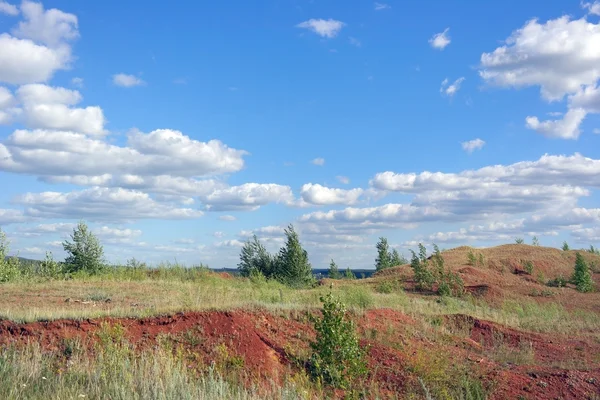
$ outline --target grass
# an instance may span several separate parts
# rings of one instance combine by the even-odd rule
[[[186,276],[182,279],[105,280],[95,277],[90,277],[67,281],[21,282],[3,284],[0,294],[0,318],[23,322],[41,320],[94,318],[103,316],[124,317],[141,317],[193,310],[225,310],[235,308],[266,308],[270,310],[303,310],[320,306],[319,298],[330,289],[325,286],[302,290],[292,289],[275,281],[253,280],[237,278],[225,279],[213,273],[203,273],[193,278]],[[477,318],[489,320],[519,329],[541,332],[568,334],[596,332],[600,330],[600,320],[595,312],[566,310],[558,301],[540,303],[535,300],[505,300],[500,307],[494,307],[471,296],[459,299],[409,295],[400,289],[389,293],[379,293],[379,288],[372,289],[356,281],[336,281],[332,291],[351,309],[359,313],[369,308],[388,308],[400,311],[417,319],[444,314],[467,314]]]

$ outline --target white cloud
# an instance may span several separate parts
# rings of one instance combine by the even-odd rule
[[[217,189],[205,196],[201,196],[201,201],[206,205],[209,210],[214,211],[241,210],[255,210],[262,206],[272,203],[279,203],[290,204],[294,202],[294,197],[290,187],[276,184],[269,184],[247,183],[242,185],[230,187],[222,189]]]
[[[39,45],[28,39],[18,39],[8,34],[4,33],[0,35],[0,81],[12,84],[22,84],[36,82],[43,82],[49,80],[57,70],[68,68],[71,58],[70,48],[64,46],[54,49]]]
[[[318,205],[350,205],[355,204],[363,193],[363,189],[358,188],[349,190],[330,188],[315,184],[310,183],[302,185],[301,194],[303,200],[308,203]]]
[[[446,28],[443,32],[435,34],[429,40],[430,45],[434,48],[437,49],[442,50],[451,43],[451,40],[448,34],[450,28]]]
[[[0,14],[4,14],[12,16],[15,16],[19,14],[19,10],[16,6],[1,0],[0,1]]]
[[[222,238],[227,235],[223,232],[221,231],[217,231],[213,233],[213,236],[217,238]]]
[[[123,87],[128,87],[126,88],[143,85],[146,83],[139,78],[133,75],[123,74],[125,73],[121,73],[113,75],[113,84]]]
[[[0,86],[0,110],[5,109],[11,107],[16,104],[16,100],[12,93],[7,88]]]
[[[0,209],[0,226],[16,223],[20,223],[25,221],[28,219],[21,210],[9,209]]]
[[[503,46],[496,48],[493,52],[481,54],[480,75],[489,84],[504,87],[515,87],[540,86],[542,97],[548,100],[560,100],[564,95],[576,93],[583,86],[595,84],[600,76],[600,25],[589,22],[585,19],[571,20],[568,16],[564,16],[541,24],[535,19],[529,21],[521,28],[513,32]]]
[[[336,178],[340,183],[344,184],[348,184],[350,183],[350,179],[348,177],[344,176],[336,176]]]
[[[600,1],[595,0],[593,3],[586,2],[588,3],[582,3],[581,5],[583,9],[586,9],[589,14],[596,15],[600,15]]]
[[[475,150],[479,150],[483,148],[486,143],[486,142],[481,139],[477,138],[472,140],[463,142],[461,144],[462,148],[468,153],[471,153],[475,151]]]
[[[498,188],[506,184],[518,186],[545,185],[564,185],[587,186],[600,188],[600,176],[598,172],[600,168],[600,160],[588,158],[577,153],[571,156],[557,155],[545,155],[535,161],[524,161],[507,165],[494,165],[475,170],[466,170],[459,173],[423,172],[419,174],[413,173],[396,173],[389,171],[377,174],[370,182],[371,186],[379,190],[392,191],[407,193],[421,193],[438,190],[445,191],[451,191],[471,189]]]
[[[299,24],[295,26],[297,27],[307,29],[317,34],[322,37],[329,38],[333,38],[338,35],[338,34],[345,25],[343,22],[337,20],[331,19],[326,20],[322,19],[310,19]]]
[[[237,218],[235,216],[231,215],[221,215],[223,216],[219,216],[219,219],[223,221],[236,221]]]
[[[593,130],[594,135],[595,134],[600,134],[600,129],[596,128]]]
[[[110,144],[105,140],[91,138],[81,134],[71,132],[39,130],[29,131],[16,129],[0,147],[0,167],[5,171],[51,177],[67,176],[72,177],[79,175],[96,181],[87,184],[100,184],[114,179],[125,184],[156,185],[162,184],[175,188],[188,187],[191,192],[203,185],[204,181],[180,179],[239,171],[244,165],[243,157],[247,152],[230,148],[219,141],[200,142],[192,139],[178,131],[168,130],[156,130],[146,134],[134,130],[128,136],[128,146],[122,147]],[[163,175],[169,175],[180,178],[163,178]],[[208,182],[210,186],[215,186],[215,182]]]
[[[76,87],[79,88],[83,88],[84,84],[84,79],[80,77],[75,77],[71,79],[71,84]]]
[[[29,237],[37,237],[49,234],[57,234],[55,233],[65,234],[70,232],[76,227],[76,223],[64,223],[53,223],[39,224],[35,226],[25,226],[19,227],[16,233],[20,236]]]
[[[13,201],[26,207],[26,215],[34,217],[49,218],[61,218],[66,219],[79,218],[95,221],[130,221],[140,219],[165,219],[169,220],[198,218],[204,214],[200,211],[188,208],[180,208],[159,203],[154,200],[146,193],[118,188],[114,189],[94,187],[80,191],[65,193],[55,192],[27,193],[18,197]]]
[[[323,158],[316,158],[312,160],[311,163],[318,166],[323,166],[325,163],[325,159]]]
[[[383,3],[375,2],[374,4],[374,8],[376,11],[380,11],[388,9],[391,9],[391,6],[387,4]]]
[[[443,81],[441,85],[440,92],[450,97],[454,96],[460,89],[462,82],[466,79],[463,77],[459,77],[461,78],[456,79],[452,84],[448,85],[449,82],[447,78]]]
[[[65,130],[70,130],[93,135],[103,135],[107,133],[104,129],[105,119],[102,109],[96,106],[83,108],[70,108],[82,101],[82,96],[78,91],[57,87],[53,87],[42,84],[29,84],[20,87],[17,91],[17,96],[23,106],[23,120],[28,127],[35,128]]]
[[[21,5],[21,9],[24,19],[13,31],[14,36],[33,40],[53,47],[61,46],[66,41],[73,40],[79,37],[78,26],[78,21],[75,15],[66,13],[56,9],[44,10],[43,4],[24,0]]]
[[[576,139],[580,136],[579,126],[586,116],[587,114],[586,110],[579,108],[572,108],[564,115],[563,119],[540,121],[536,116],[528,116],[526,119],[526,127],[536,131],[549,138]]]

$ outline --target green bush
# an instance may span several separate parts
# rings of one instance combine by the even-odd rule
[[[316,340],[311,345],[312,353],[309,364],[312,375],[319,381],[338,388],[347,389],[352,388],[356,382],[367,374],[365,355],[365,350],[360,347],[355,324],[350,318],[344,304],[333,296],[331,292],[320,298],[323,305],[321,318],[312,317],[316,334]]]
[[[419,256],[413,250],[412,255],[411,266],[414,271],[416,289],[425,290],[432,290],[435,284],[437,284],[437,293],[443,296],[460,296],[464,294],[464,283],[459,275],[445,268],[444,261],[438,246],[434,244],[434,252],[431,257],[431,261],[427,259],[426,250],[422,244],[419,244]]]
[[[84,272],[92,275],[101,272],[104,266],[104,254],[103,249],[97,237],[92,233],[84,222],[79,222],[71,235],[71,241],[63,241],[63,247],[68,256],[65,260],[65,266],[66,272],[73,273],[80,272]]]
[[[469,250],[467,257],[467,264],[473,266],[475,266],[477,262],[477,259],[475,255],[472,250]]]
[[[0,228],[0,283],[13,281],[19,278],[20,274],[20,265],[18,257],[8,257],[9,247],[9,243],[4,232]]]
[[[568,282],[567,279],[562,276],[560,276],[552,280],[548,281],[547,285],[551,287],[559,287],[557,288],[565,287]]]
[[[529,260],[525,261],[521,261],[523,262],[523,267],[526,273],[530,275],[532,275],[533,274],[534,266],[533,262]]]

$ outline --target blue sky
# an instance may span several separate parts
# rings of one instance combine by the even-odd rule
[[[274,1],[259,2],[186,2],[166,7],[141,7],[138,3],[53,1],[12,3],[0,0],[0,224],[11,240],[13,251],[27,257],[42,257],[46,249],[63,258],[61,244],[78,220],[86,220],[103,242],[108,260],[122,262],[133,256],[153,263],[163,260],[206,263],[214,267],[235,267],[241,244],[254,232],[275,252],[281,244],[284,226],[294,223],[315,267],[326,267],[332,257],[343,267],[372,268],[378,236],[384,236],[405,255],[420,242],[445,248],[461,245],[486,246],[539,236],[542,245],[559,246],[565,239],[577,248],[600,243],[598,188],[600,184],[600,45],[600,2],[582,3],[577,1],[481,2],[407,1],[370,2]]]

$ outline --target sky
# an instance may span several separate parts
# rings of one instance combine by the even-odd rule
[[[560,247],[565,240],[575,249],[600,244],[600,2],[531,0],[526,2],[368,1],[283,0],[211,2],[178,2],[160,6],[138,2],[24,1],[20,3],[0,0],[0,226],[11,242],[11,254],[40,259],[50,250],[58,260],[65,256],[61,245],[79,221],[85,221],[103,244],[108,262],[123,263],[132,257],[153,264],[163,261],[207,264],[213,268],[236,267],[242,244],[255,233],[273,253],[283,244],[285,226],[293,224],[314,268],[325,268],[333,258],[341,268],[374,268],[377,238],[384,237],[405,256],[420,243],[448,248],[464,245],[479,247],[511,243],[519,236],[529,244],[536,235],[542,245]]]

